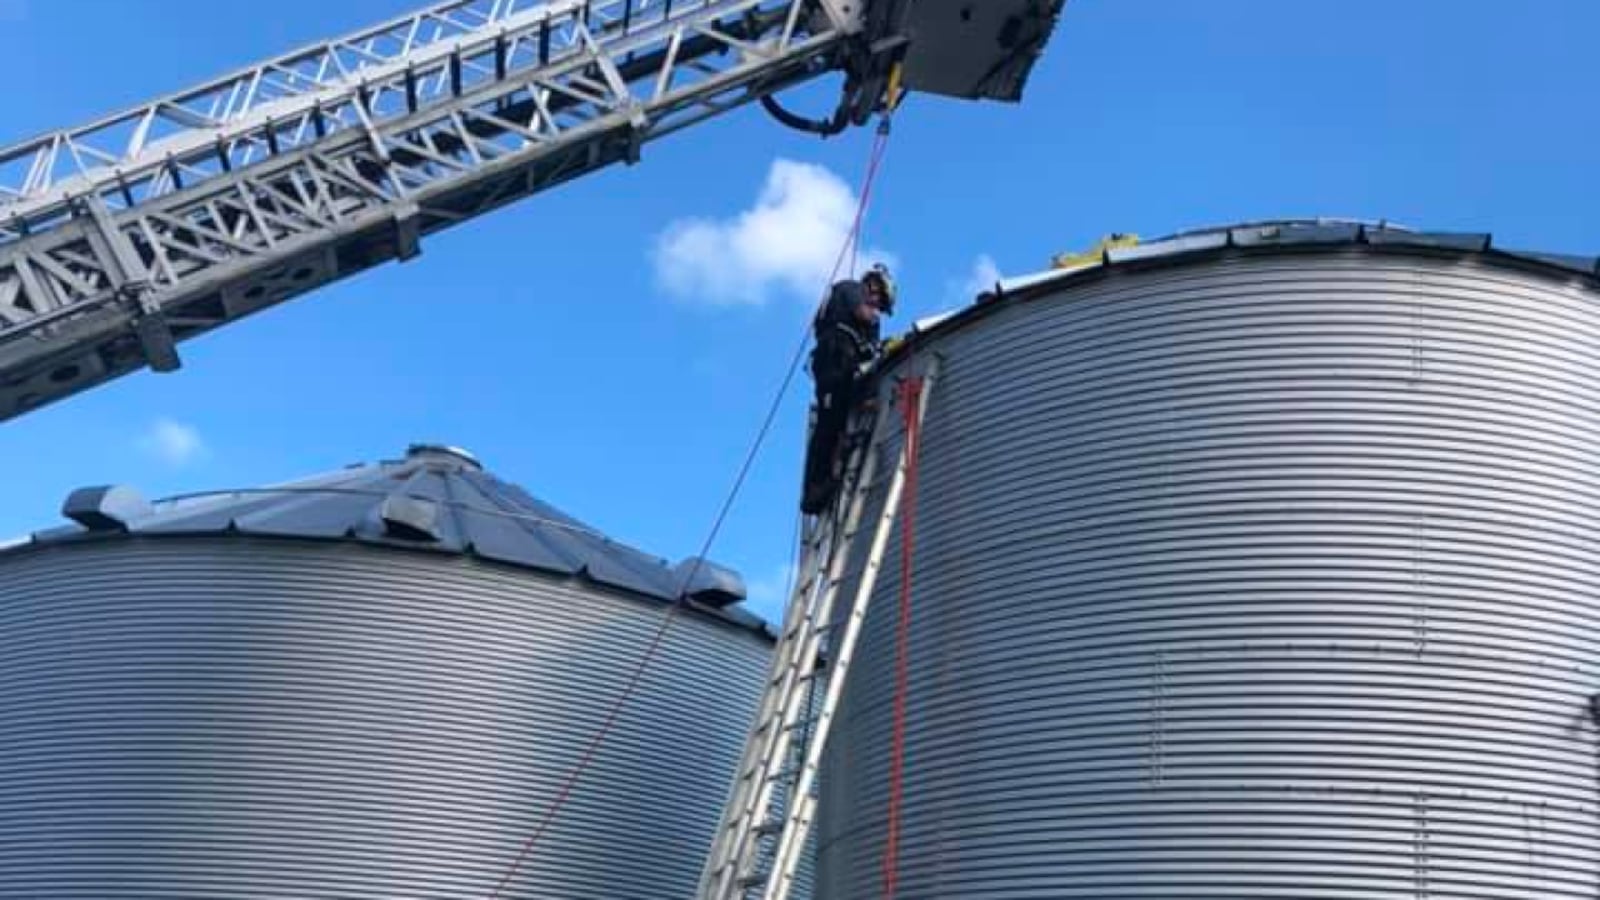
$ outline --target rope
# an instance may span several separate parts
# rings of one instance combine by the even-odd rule
[[[870,203],[872,189],[887,146],[891,131],[890,118],[884,117],[877,128],[861,198],[848,242],[850,250],[848,271],[852,273],[857,272],[863,232],[864,214]],[[837,277],[839,266],[836,262],[835,269],[835,277]]]
[[[669,605],[637,665],[597,731],[503,877],[487,896],[487,900],[500,900],[560,811],[570,799],[578,783],[615,727],[620,715],[633,698],[684,604],[680,602]],[[803,359],[812,326],[809,319],[783,378],[693,566],[682,581],[684,591],[691,584],[719,534],[768,435]],[[886,116],[877,130],[862,184],[862,189],[851,228],[838,255],[818,306],[827,302],[828,293],[848,258],[853,270],[866,212],[885,153],[890,132],[889,121]]]
[[[887,832],[883,863],[883,898],[892,900],[897,889],[900,819],[903,791],[905,728],[908,687],[909,630],[912,599],[912,587],[921,428],[920,409],[923,386],[921,379],[908,379],[899,385],[897,393],[904,417],[906,472],[900,506],[901,534],[899,613],[896,635],[895,677]]]

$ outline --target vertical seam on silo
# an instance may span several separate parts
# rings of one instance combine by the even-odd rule
[[[1427,515],[1418,513],[1413,519],[1412,573],[1413,577],[1413,647],[1416,658],[1421,661],[1426,654],[1428,638],[1428,602],[1424,561],[1427,550]]]
[[[1166,681],[1165,651],[1156,651],[1154,659],[1150,775],[1152,787],[1161,787],[1164,779]]]
[[[1414,273],[1411,278],[1417,287],[1409,304],[1409,328],[1411,340],[1411,348],[1412,388],[1420,388],[1426,372],[1426,357],[1423,303],[1421,293],[1424,279],[1420,273]]]
[[[1419,791],[1414,796],[1413,808],[1415,895],[1419,900],[1426,900],[1430,895],[1429,878],[1430,850],[1429,843],[1430,839],[1428,822],[1427,793]]]

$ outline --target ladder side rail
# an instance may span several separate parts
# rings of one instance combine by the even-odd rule
[[[746,741],[745,750],[735,775],[702,880],[702,894],[710,888],[711,880],[720,874],[727,863],[732,849],[738,847],[744,835],[737,830],[738,823],[754,813],[759,780],[766,775],[765,761],[780,750],[781,731],[773,725],[779,718],[787,692],[793,689],[792,672],[803,663],[801,635],[811,617],[815,593],[820,591],[821,579],[813,578],[814,585],[801,585],[789,607],[779,644],[775,647],[761,703]],[[809,545],[807,552],[808,559],[816,554],[816,545]]]
[[[419,238],[611,163],[636,159],[639,145],[818,74],[844,40],[840,32],[798,33],[787,46],[774,44],[792,7],[767,0],[731,0],[703,6],[701,17],[679,20],[672,28],[632,33],[607,51],[622,61],[609,88],[585,76],[591,63],[613,62],[599,47],[537,83],[513,79],[421,116],[379,128],[372,134],[337,133],[321,144],[107,217],[142,254],[150,278],[137,309],[127,302],[116,265],[79,216],[67,225],[0,247],[0,420],[143,366],[148,356],[126,341],[135,318],[153,311],[170,318],[179,341],[384,261],[415,253]],[[737,18],[741,28],[712,29],[710,22],[729,10],[768,11],[765,16]],[[749,53],[752,39],[770,50],[770,56]]]
[[[754,798],[736,813],[727,851],[717,862],[711,896],[721,898],[739,897],[739,881],[750,868],[759,849],[757,829],[768,821],[778,773],[787,765],[794,729],[807,711],[809,692],[798,689],[800,679],[813,675],[821,649],[822,635],[841,585],[850,539],[864,514],[864,506],[856,492],[848,493],[852,499],[844,518],[830,526],[826,540],[829,550],[820,560],[827,567],[815,573],[816,600],[806,612],[804,633],[797,636],[795,661],[781,695],[781,714],[767,724],[768,747],[761,756],[762,770],[749,782]],[[858,469],[857,480],[863,483],[875,476],[875,458],[868,452]],[[882,419],[876,421],[868,439],[881,431]]]
[[[764,900],[787,900],[799,862],[800,853],[809,834],[816,803],[814,789],[822,758],[870,605],[894,523],[897,519],[909,464],[908,448],[903,442],[875,529],[870,547],[832,665],[833,669],[795,790],[795,800],[781,836],[772,874],[764,893]],[[938,360],[935,356],[922,375],[923,383],[915,416],[919,423],[925,418],[932,389],[938,373]]]
[[[818,545],[826,545],[829,551],[818,559],[826,568],[813,579],[821,593],[804,616],[805,632],[796,643],[800,649],[790,676],[813,673],[821,647],[822,630],[830,621],[833,603],[841,588],[849,554],[850,542],[865,514],[866,497],[862,487],[869,484],[876,474],[877,459],[871,448],[877,437],[884,432],[889,413],[886,407],[877,412],[866,441],[851,454],[861,461],[851,460],[846,471],[855,470],[844,495],[850,498],[843,518],[822,527],[828,530]],[[754,830],[768,817],[775,776],[785,763],[792,730],[805,710],[809,693],[795,689],[797,676],[784,685],[781,717],[769,724],[768,747],[760,758],[764,769],[750,785],[756,797],[742,809],[734,810],[727,852],[713,858],[710,872],[712,883],[709,896],[721,900],[738,896],[739,882],[755,854]]]
[[[806,713],[807,694],[801,682],[815,674],[816,661],[821,651],[822,628],[837,592],[836,581],[831,577],[825,580],[821,599],[811,613],[807,628],[796,642],[797,651],[793,666],[786,676],[779,713],[769,724],[770,747],[762,757],[760,770],[751,781],[754,796],[741,812],[731,836],[729,865],[725,865],[723,873],[728,893],[720,896],[738,896],[739,881],[751,867],[760,850],[758,829],[771,818],[779,774],[788,766],[795,730]]]

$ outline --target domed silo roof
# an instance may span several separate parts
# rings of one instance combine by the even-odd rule
[[[739,609],[744,589],[737,574],[713,564],[672,563],[626,546],[496,477],[461,450],[419,445],[400,460],[358,466],[290,484],[189,496],[151,504],[123,487],[75,491],[63,510],[76,524],[40,532],[0,554],[0,896],[39,898],[487,897],[513,865],[654,640],[670,604],[680,603],[647,674],[556,819],[519,866],[505,896],[680,898],[692,893],[762,686],[772,640],[763,622]]]
[[[1486,234],[1445,234],[1339,221],[1292,221],[1203,230],[1110,251],[1084,264],[1005,282],[987,301],[930,323],[885,370],[888,382],[938,359],[920,458],[899,848],[900,890],[905,897],[1200,898],[1510,897],[1593,898],[1600,888],[1596,725],[1588,705],[1600,684],[1600,278],[1596,258],[1498,250]],[[883,873],[895,693],[898,565],[885,565],[828,748],[819,813],[817,897],[875,896]]]

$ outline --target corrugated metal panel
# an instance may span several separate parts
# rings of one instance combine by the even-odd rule
[[[1001,305],[923,339],[943,360],[922,459],[901,892],[902,897],[1594,898],[1600,886],[1596,729],[1584,708],[1600,679],[1600,292],[1566,280],[1427,250],[1300,246],[1289,252],[1213,257],[1067,283],[1062,292]],[[836,900],[877,895],[884,840],[897,565],[886,566],[824,770],[818,897]]]
[[[632,671],[661,618],[656,603],[456,556],[397,552],[357,544],[247,538],[137,538],[40,546],[0,558],[0,897],[36,900],[427,898],[485,898],[506,873]],[[770,640],[703,615],[678,617],[652,669],[563,812],[531,853],[507,898],[685,898],[691,894],[764,679]]]

